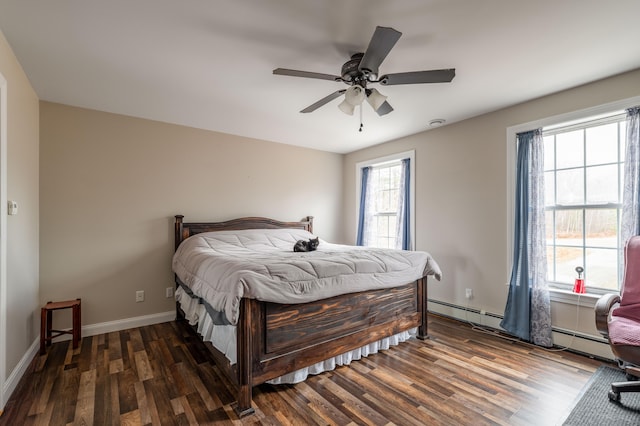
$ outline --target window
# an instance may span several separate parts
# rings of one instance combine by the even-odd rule
[[[624,167],[626,144],[626,109],[640,104],[640,95],[610,103],[516,125],[506,128],[507,174],[507,219],[506,223],[507,249],[505,276],[510,277],[513,260],[513,235],[515,222],[516,164],[517,153],[516,134],[542,127],[545,146],[545,192],[547,247],[547,279],[551,289],[572,290],[574,281],[577,276],[575,269],[579,265],[585,268],[583,275],[589,293],[604,293],[618,290],[622,279],[623,254],[619,235],[621,219]]]
[[[400,192],[400,183],[402,171],[402,164],[399,159],[390,163],[377,166],[372,166],[370,172],[371,185],[374,208],[372,215],[372,226],[375,230],[375,238],[371,245],[380,248],[396,248],[398,217],[399,213],[398,208]]]
[[[412,151],[356,164],[356,172],[358,193],[357,198],[359,208],[357,244],[381,248],[412,248],[413,223],[414,163],[414,152]]]
[[[624,170],[624,162],[626,121],[624,112],[602,118],[544,128],[545,218],[547,249],[547,280],[561,287],[572,286],[577,275],[575,268],[579,266],[584,268],[585,283],[592,290],[618,290],[621,277],[622,254],[619,233],[622,204],[621,184]]]

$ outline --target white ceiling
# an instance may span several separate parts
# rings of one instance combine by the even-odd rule
[[[98,1],[76,0],[0,0],[0,26],[40,99],[60,103],[340,153],[348,152],[429,129],[431,119],[446,118],[447,124],[640,67],[640,1],[636,0],[265,0],[118,0]],[[404,33],[380,68],[381,74],[456,67],[456,76],[451,83],[377,87],[396,110],[380,118],[365,102],[363,111],[364,131],[359,133],[359,113],[349,117],[337,109],[340,98],[307,115],[298,111],[346,85],[330,81],[272,75],[272,70],[279,67],[339,75],[341,66],[352,53],[365,50],[377,24],[394,28]]]

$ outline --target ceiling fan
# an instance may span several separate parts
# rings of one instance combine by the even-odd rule
[[[391,85],[451,82],[455,75],[455,69],[444,69],[396,73],[379,76],[378,68],[387,56],[402,34],[393,28],[377,26],[365,52],[353,54],[350,60],[343,64],[340,76],[328,74],[279,68],[273,70],[273,74],[327,80],[346,83],[349,87],[332,93],[300,111],[302,113],[310,113],[322,106],[344,94],[346,98],[337,106],[346,114],[353,115],[354,109],[366,99],[375,111],[381,116],[394,110],[386,100],[387,98],[374,88],[368,88],[367,84],[378,83],[385,85]]]

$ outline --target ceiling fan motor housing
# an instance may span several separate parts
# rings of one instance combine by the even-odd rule
[[[365,88],[367,82],[375,79],[375,75],[369,70],[359,68],[362,59],[365,53],[357,53],[352,55],[350,60],[345,63],[342,67],[341,74],[343,81],[350,84],[358,84]]]

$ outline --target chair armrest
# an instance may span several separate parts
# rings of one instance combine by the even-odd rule
[[[599,298],[595,306],[595,320],[597,329],[605,338],[609,339],[608,332],[608,320],[610,312],[620,301],[620,297],[618,294],[610,293],[611,294],[606,294]]]

